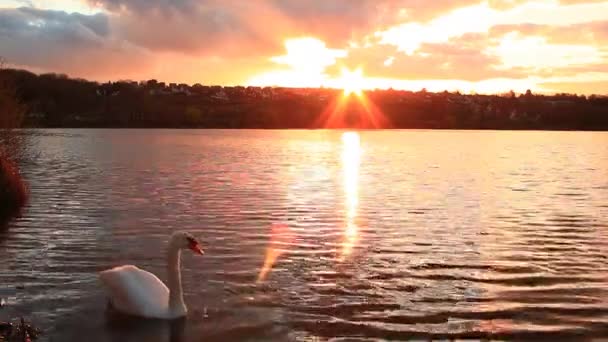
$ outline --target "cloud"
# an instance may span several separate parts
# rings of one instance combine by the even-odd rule
[[[411,54],[424,43],[446,43],[449,39],[469,33],[486,33],[494,27],[502,25],[524,25],[532,23],[536,25],[558,26],[584,24],[589,22],[606,20],[604,13],[608,13],[608,1],[593,3],[580,3],[562,6],[553,2],[526,2],[520,1],[508,2],[504,0],[479,3],[471,6],[462,7],[441,15],[428,22],[410,21],[376,32],[376,36],[380,38],[380,43],[395,45],[401,50]]]
[[[47,10],[64,11],[68,13],[76,13],[87,14],[87,15],[99,13],[99,10],[93,7],[89,4],[81,0],[3,0],[0,7],[5,9],[12,8],[19,8],[26,7]]]
[[[89,0],[90,4],[103,9],[108,12],[112,19],[112,26],[124,37],[133,43],[151,49],[196,54],[235,55],[242,54],[244,49],[250,53],[275,54],[281,51],[284,39],[302,36],[314,36],[320,38],[331,46],[338,47],[369,32],[389,17],[393,17],[393,13],[387,10],[387,6],[396,1],[348,0],[321,1],[317,0],[304,1],[282,0],[233,1],[210,0],[177,0],[173,1],[161,0]]]
[[[545,82],[538,84],[548,91],[554,93],[560,93],[564,92],[567,93],[590,94],[597,94],[599,89],[608,89],[608,78],[604,81],[592,81],[570,82]]]
[[[244,50],[252,52],[257,50],[261,53],[269,52],[279,48],[281,42],[266,33],[268,29],[275,27],[275,21],[263,26],[255,22],[255,17],[261,14],[250,10],[263,11],[260,7],[252,7],[249,2],[228,2],[224,4],[218,1],[190,1],[186,0],[164,1],[158,0],[142,1],[104,0],[106,1],[94,1],[94,5],[102,7],[107,11],[116,34],[131,43],[153,51],[176,52],[193,55],[198,54],[221,56],[238,55]]]
[[[455,85],[492,82],[498,86],[539,84],[554,76],[583,77],[579,79],[562,79],[564,83],[575,84],[595,70],[602,70],[608,61],[608,1],[581,0],[333,0],[55,0],[7,0],[0,8],[0,55],[31,69],[64,72],[74,76],[102,79],[131,78],[137,79],[156,78],[168,81],[235,84],[273,73],[281,79],[299,77],[316,82],[340,76],[342,66],[354,70],[361,66],[365,74],[379,82],[387,79],[420,85],[427,81],[440,87],[442,82]],[[286,51],[285,41],[314,42],[295,52]]]
[[[163,0],[88,0],[89,3],[94,6],[103,7],[111,11],[118,11],[127,10],[133,12],[139,12],[157,9],[170,11],[175,10],[186,12],[193,9],[197,1],[189,0],[169,0],[171,1]]]
[[[133,43],[150,49],[198,54],[209,54],[214,49],[218,55],[239,54],[244,49],[273,53],[281,50],[283,39],[300,36],[313,36],[321,39],[331,47],[339,48],[344,46],[350,41],[356,41],[372,32],[393,26],[400,22],[423,22],[462,6],[476,4],[480,0],[450,0],[442,1],[402,0],[266,0],[246,1],[196,0],[131,0],[89,0],[89,4],[103,9],[109,13],[112,19],[112,26],[124,37]]]
[[[523,37],[515,33],[511,33],[502,38],[498,46],[488,48],[488,50],[495,55],[500,56],[502,63],[502,68],[524,67],[539,70],[545,69],[566,68],[573,66],[585,65],[602,62],[602,56],[600,50],[593,46],[578,44],[552,44],[547,42],[546,38],[542,37]]]
[[[92,70],[100,74],[114,75],[118,73],[142,71],[145,64],[129,63],[144,53],[136,47],[114,40],[110,36],[110,30],[107,16],[100,14],[93,15],[71,14],[59,11],[41,10],[30,8],[19,8],[17,9],[0,9],[0,46],[2,46],[2,55],[10,62],[24,66],[29,66],[41,70],[54,70],[62,72],[69,72],[76,75],[91,74]]]
[[[415,54],[407,54],[390,45],[380,45],[367,48],[351,49],[344,63],[351,68],[362,67],[367,75],[373,77],[415,80],[436,79],[453,79],[469,81],[478,81],[489,78],[510,77],[523,77],[527,75],[522,68],[513,68],[509,70],[501,70],[497,67],[501,61],[499,57],[488,54],[484,51],[485,38],[468,35],[457,39],[453,39],[446,43],[423,43]],[[385,62],[390,59],[390,63]]]
[[[33,32],[37,29],[43,29],[50,34],[59,36],[65,34],[75,36],[81,36],[91,34],[95,36],[107,36],[109,29],[107,17],[101,14],[95,15],[69,14],[62,11],[42,10],[31,8],[23,7],[16,9],[8,9],[0,10],[0,31],[6,35],[13,33],[24,33],[27,31]]]
[[[510,33],[517,33],[523,36],[536,36],[545,37],[548,42],[555,44],[586,44],[598,46],[608,44],[608,20],[603,21],[593,21],[570,25],[545,25],[530,23],[511,25],[498,25],[491,28],[489,34],[494,37],[501,37]]]

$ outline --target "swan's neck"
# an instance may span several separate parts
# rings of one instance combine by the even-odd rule
[[[180,249],[171,244],[169,248],[167,269],[168,273],[169,302],[169,309],[173,312],[180,310],[185,310],[185,306],[181,281]]]

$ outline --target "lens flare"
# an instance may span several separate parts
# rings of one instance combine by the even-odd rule
[[[265,259],[262,267],[258,275],[257,281],[258,283],[264,281],[272,269],[279,257],[286,252],[289,245],[291,245],[295,238],[291,230],[288,225],[280,223],[272,224],[268,246],[267,246]]]
[[[337,96],[330,101],[321,113],[314,124],[315,127],[334,128],[364,129],[375,128],[391,128],[392,124],[380,109],[372,101],[365,92],[356,93],[352,92],[347,96],[345,91],[343,96]]]

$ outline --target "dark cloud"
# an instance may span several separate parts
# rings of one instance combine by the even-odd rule
[[[193,9],[199,1],[189,0],[89,0],[88,2],[93,5],[103,7],[111,11],[127,10],[137,12],[147,11],[153,9],[161,9],[165,11],[170,11],[174,10],[183,11],[187,11]]]
[[[143,54],[137,48],[114,39],[110,35],[108,17],[103,14],[90,15],[70,14],[60,11],[43,10],[28,8],[0,9],[0,54],[13,64],[31,67],[38,70],[44,70],[64,72],[78,75],[96,73],[106,73],[110,75],[127,70],[132,66],[134,71],[141,70],[136,63],[128,65]],[[142,67],[146,64],[139,62]]]
[[[52,36],[56,36],[67,35],[71,38],[75,38],[89,36],[96,36],[103,37],[108,35],[109,31],[108,17],[102,14],[98,14],[89,16],[76,13],[70,14],[60,11],[42,10],[24,7],[16,9],[8,9],[0,10],[0,33],[5,35],[18,34],[34,34],[38,31],[43,30]],[[83,40],[90,40],[86,38]]]
[[[220,53],[225,54],[240,54],[244,49],[250,53],[277,51],[285,38],[296,36],[314,36],[324,40],[330,47],[343,47],[351,40],[358,40],[374,31],[405,21],[426,21],[458,7],[479,3],[479,0],[446,0],[442,1],[408,0],[259,0],[252,1],[237,0],[88,0],[91,4],[103,8],[111,14],[113,27],[123,36],[133,43],[150,49],[199,54]]]
[[[132,43],[153,51],[176,52],[193,55],[232,56],[239,55],[246,51],[252,54],[262,54],[269,51],[279,51],[282,41],[276,34],[282,30],[268,31],[282,22],[273,19],[272,13],[264,13],[265,8],[256,2],[205,0],[201,1],[187,0],[96,0],[89,2],[93,5],[103,8],[109,13],[115,34]]]

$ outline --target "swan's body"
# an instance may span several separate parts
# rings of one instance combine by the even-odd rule
[[[173,319],[185,316],[187,312],[187,308],[184,302],[181,282],[180,263],[181,249],[188,248],[199,254],[204,254],[197,240],[187,233],[179,232],[173,234],[170,240],[167,257],[168,287],[155,275],[132,265],[120,266],[100,272],[99,277],[109,297],[111,305],[117,310],[126,314],[148,318],[165,319]]]

